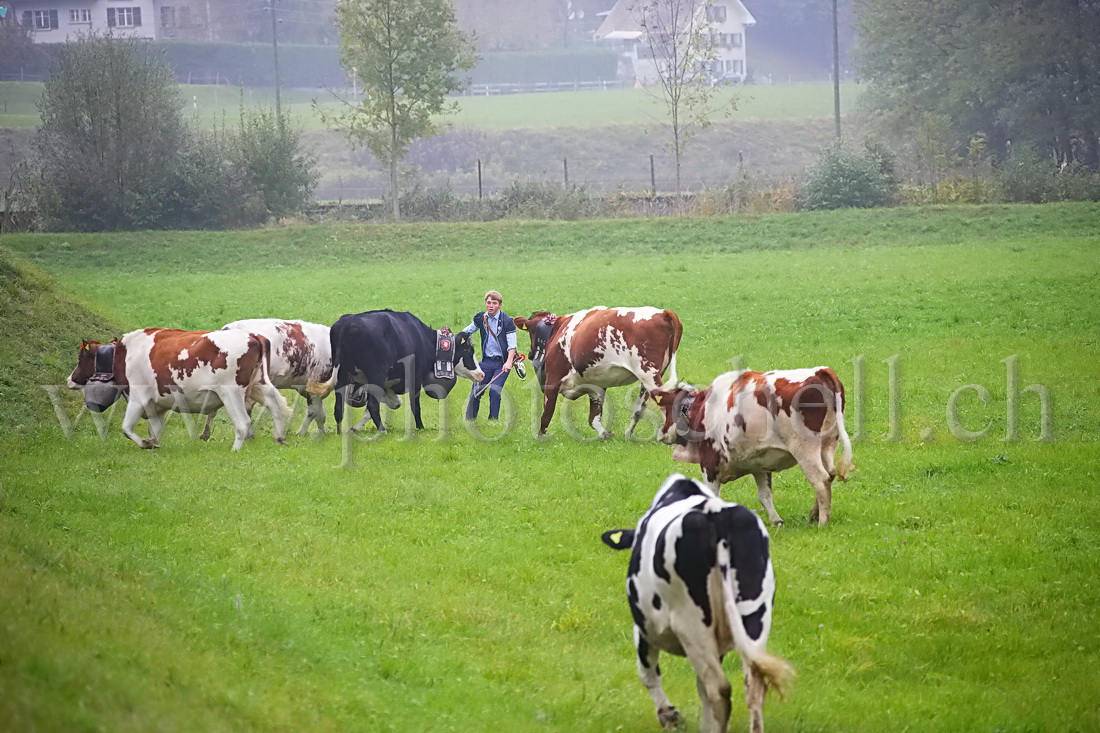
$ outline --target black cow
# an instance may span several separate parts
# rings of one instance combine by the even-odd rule
[[[741,655],[751,732],[763,732],[763,702],[768,685],[775,686],[780,693],[793,672],[784,659],[767,653],[766,646],[771,622],[775,583],[768,547],[769,537],[762,521],[746,507],[722,501],[704,484],[675,473],[664,482],[636,529],[604,532],[603,541],[614,549],[632,549],[627,578],[627,596],[633,617],[639,676],[655,704],[659,721],[664,728],[678,727],[684,720],[663,692],[658,659],[661,651],[688,657],[695,670],[703,709],[701,730],[711,733],[727,731],[731,708],[731,687],[722,669],[722,657],[733,649]]]
[[[347,387],[353,384],[365,385],[367,394],[366,403],[368,414],[379,431],[385,431],[379,411],[379,397],[384,398],[392,409],[400,405],[399,394],[407,394],[417,430],[423,428],[419,401],[421,389],[434,399],[445,399],[459,376],[479,383],[484,377],[476,362],[473,346],[466,334],[453,335],[447,330],[436,331],[408,312],[379,310],[342,316],[331,328],[330,339],[333,364],[336,371],[336,398],[334,412],[338,433],[341,429]]]

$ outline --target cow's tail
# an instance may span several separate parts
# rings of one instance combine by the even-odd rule
[[[854,469],[852,445],[844,424],[844,398],[842,389],[834,390],[836,427],[841,441],[842,454],[835,466],[835,474],[842,480],[847,481]]]
[[[268,403],[267,396],[260,385],[267,385],[271,387],[270,394],[275,403],[275,407],[280,411],[283,420],[289,419],[291,412],[290,407],[282,393],[272,385],[269,368],[271,356],[271,345],[270,340],[260,334],[251,334],[252,338],[259,342],[261,346],[261,355],[259,373],[259,378],[253,377],[246,390],[246,398],[254,402],[267,406],[270,411],[272,406]]]
[[[339,364],[339,341],[332,338],[330,329],[330,358],[329,363],[325,370],[315,379],[312,375],[307,381],[306,390],[308,394],[318,397],[325,397],[332,392],[335,386],[335,378]]]
[[[750,666],[763,676],[768,686],[774,688],[781,698],[785,698],[788,689],[795,676],[794,668],[782,657],[768,653],[763,645],[753,641],[749,636],[740,613],[736,606],[736,593],[733,567],[730,562],[728,547],[724,543],[720,543],[719,555],[721,562],[728,570],[723,576],[722,581],[724,605],[728,622],[736,649]]]
[[[668,318],[670,327],[669,340],[671,353],[668,368],[668,378],[667,383],[673,388],[679,386],[679,382],[676,357],[679,345],[682,337],[683,329],[682,323],[676,313],[667,309],[664,314]]]

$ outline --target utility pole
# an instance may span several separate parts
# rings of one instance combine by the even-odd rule
[[[835,133],[837,138],[841,138],[840,86],[839,71],[838,13],[837,8],[837,0],[832,0],[833,48],[833,69],[834,103]]]
[[[269,0],[269,7],[264,9],[269,11],[271,15],[274,71],[275,96],[277,119],[281,122],[282,118],[281,113],[280,80],[277,35],[277,21],[275,9],[275,4],[276,0]]]

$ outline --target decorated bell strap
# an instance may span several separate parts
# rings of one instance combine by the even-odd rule
[[[89,379],[89,381],[105,382],[114,380],[114,366],[115,344],[100,345],[97,349],[95,356],[95,368],[94,373]]]
[[[436,352],[434,362],[434,376],[438,379],[454,379],[454,356],[455,342],[454,337],[450,329],[445,327],[436,332]]]

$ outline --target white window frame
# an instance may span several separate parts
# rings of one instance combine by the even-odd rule
[[[69,24],[91,24],[91,10],[88,8],[69,8]]]
[[[35,30],[51,30],[53,27],[51,20],[50,10],[32,10],[32,28]]]
[[[115,8],[115,21],[116,27],[123,28],[132,28],[136,27],[134,23],[134,8],[133,6]]]
[[[177,14],[175,6],[160,6],[161,15],[161,28],[170,29],[178,27],[177,22]]]

